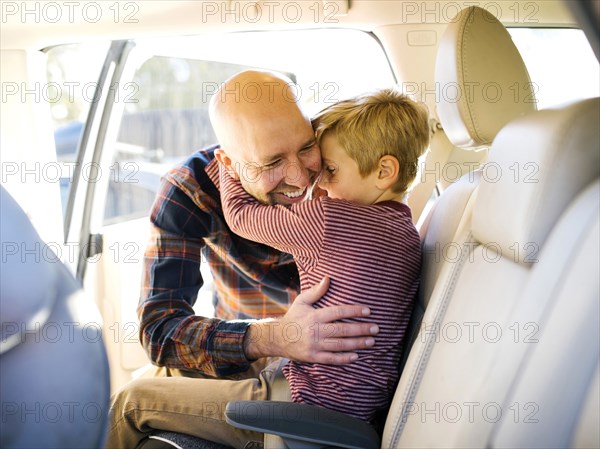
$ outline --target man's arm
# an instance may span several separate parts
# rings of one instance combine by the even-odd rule
[[[171,174],[164,179],[151,213],[152,237],[145,254],[142,292],[138,312],[140,320],[140,339],[152,362],[158,365],[197,371],[216,376],[221,376],[247,369],[249,365],[243,349],[243,340],[250,322],[237,321],[231,322],[196,316],[192,308],[203,281],[200,274],[201,252],[204,245],[203,237],[210,231],[210,197],[204,200],[204,211],[195,204],[202,190],[193,177],[181,173]],[[189,188],[196,196],[194,202],[186,192]]]
[[[374,345],[374,337],[379,331],[378,325],[371,323],[342,323],[338,320],[370,316],[370,310],[364,306],[354,305],[341,305],[316,309],[311,306],[322,297],[329,287],[329,278],[324,278],[321,282],[300,294],[283,317],[272,320],[263,320],[253,323],[248,330],[244,343],[244,349],[248,359],[255,359],[266,356],[279,356],[302,362],[329,364],[347,364],[358,359],[356,350],[368,348]]]

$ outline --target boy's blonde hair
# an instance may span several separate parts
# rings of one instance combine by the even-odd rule
[[[418,159],[428,147],[430,138],[429,115],[426,106],[413,101],[407,96],[392,89],[384,89],[336,103],[319,112],[311,121],[319,144],[327,133],[334,133],[339,143],[350,157],[357,162],[360,175],[364,177],[375,170],[381,157],[388,155],[394,156],[399,161],[400,169],[398,179],[391,189],[396,193],[405,193],[417,175]]]

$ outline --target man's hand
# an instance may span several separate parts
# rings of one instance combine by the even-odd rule
[[[315,309],[312,305],[324,295],[329,286],[329,278],[324,278],[320,283],[300,294],[283,317],[273,320],[262,320],[252,324],[249,328],[244,343],[244,348],[247,358],[254,359],[269,356],[279,356],[302,362],[329,364],[347,364],[357,359],[358,355],[354,351],[374,346],[374,336],[380,331],[376,324],[362,323],[342,323],[338,320],[369,316],[370,312],[369,308],[363,306],[343,305]]]

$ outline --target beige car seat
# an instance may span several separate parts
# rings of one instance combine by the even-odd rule
[[[440,104],[440,117],[449,137],[472,147],[493,140],[489,161],[475,178],[460,181],[445,192],[432,215],[424,239],[425,258],[422,299],[427,308],[391,406],[381,442],[361,423],[327,410],[282,403],[232,403],[228,409],[228,418],[233,425],[281,434],[290,447],[428,447],[543,446],[543,442],[561,441],[575,445],[589,441],[597,411],[593,396],[598,390],[598,339],[591,345],[588,340],[598,328],[598,278],[589,278],[590,268],[598,265],[597,227],[598,219],[597,183],[600,164],[598,151],[600,107],[597,99],[580,102],[560,109],[535,112],[532,104],[514,104],[512,95],[494,114],[494,101],[477,96],[461,105]],[[506,94],[511,84],[532,87],[524,69],[513,72],[519,52],[508,51],[510,38],[496,20],[474,6],[462,12],[445,33],[437,69],[456,61],[457,84],[500,78],[498,84]],[[447,41],[456,45],[452,61],[445,61]],[[514,58],[496,65],[493,57]],[[571,300],[570,293],[578,294],[578,301]]]

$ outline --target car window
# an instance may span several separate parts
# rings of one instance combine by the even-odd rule
[[[583,32],[577,29],[539,28],[513,28],[509,30],[514,41],[526,64],[534,88],[538,109],[542,109],[563,104],[569,102],[600,96],[600,80],[599,66],[595,56]],[[515,86],[510,94],[515,96],[522,95],[525,91],[522,86]]]
[[[110,167],[110,176],[105,206],[104,224],[108,225],[148,215],[151,206],[162,175],[177,162],[196,150],[216,142],[208,117],[208,96],[198,94],[198,87],[209,82],[221,82],[238,71],[250,68],[242,65],[175,57],[153,56],[145,61],[136,72],[132,82],[125,88],[127,98],[123,98],[125,106]]]

